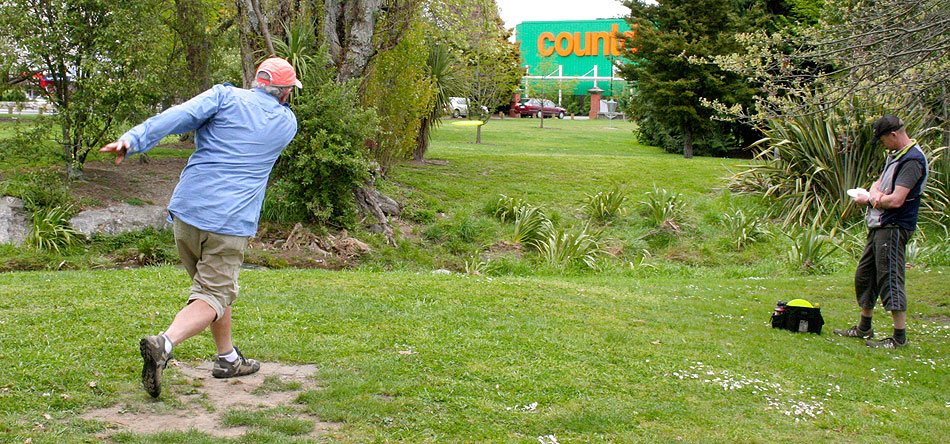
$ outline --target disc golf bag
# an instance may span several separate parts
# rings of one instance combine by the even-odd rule
[[[771,324],[773,328],[783,329],[795,332],[804,332],[820,334],[824,323],[823,318],[820,312],[820,308],[802,300],[795,300],[786,303],[779,300],[771,318]]]

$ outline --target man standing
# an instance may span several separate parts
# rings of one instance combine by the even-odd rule
[[[131,129],[114,142],[104,146],[100,151],[115,153],[117,165],[128,155],[148,151],[167,135],[195,131],[195,149],[182,172],[169,204],[168,209],[181,259],[192,280],[188,304],[178,312],[171,324],[164,332],[141,339],[140,350],[143,360],[142,380],[145,390],[154,398],[161,393],[161,377],[174,346],[210,327],[218,353],[212,372],[215,378],[227,378],[251,374],[259,370],[260,362],[244,357],[231,341],[232,305],[238,295],[238,277],[248,238],[255,235],[269,175],[280,154],[297,133],[297,120],[285,102],[293,86],[302,87],[292,66],[285,59],[269,58],[259,65],[251,90],[245,90],[226,84],[218,85],[182,104],[171,108]]]
[[[872,147],[879,141],[887,148],[888,154],[883,172],[878,180],[872,184],[869,194],[855,197],[857,203],[870,206],[866,218],[869,229],[865,250],[856,270],[855,281],[856,298],[861,311],[860,324],[844,330],[833,330],[838,335],[868,339],[874,337],[871,323],[875,302],[880,298],[885,309],[891,312],[894,326],[893,336],[878,341],[870,340],[865,343],[868,347],[893,349],[906,346],[906,320],[907,300],[905,290],[905,247],[916,228],[921,196],[926,186],[928,171],[927,160],[916,141],[909,138],[903,122],[893,115],[885,115],[874,122],[872,126],[874,133]]]

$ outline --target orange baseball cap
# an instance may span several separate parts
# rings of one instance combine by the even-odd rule
[[[265,60],[261,63],[257,69],[257,73],[264,72],[269,73],[271,80],[269,81],[265,79],[258,78],[257,81],[263,84],[278,87],[288,87],[295,86],[299,88],[303,87],[301,83],[297,78],[296,72],[291,64],[284,59],[277,57],[273,57]]]

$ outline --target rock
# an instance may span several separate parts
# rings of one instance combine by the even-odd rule
[[[165,207],[156,205],[136,206],[125,204],[121,204],[107,208],[83,211],[69,221],[75,229],[87,235],[99,234],[114,235],[126,232],[139,230],[149,227],[161,229],[166,226],[168,213]]]
[[[432,274],[443,275],[448,275],[453,273],[449,270],[445,269],[438,269],[433,271],[432,270]]]
[[[10,243],[18,245],[22,244],[29,234],[31,227],[29,214],[27,212],[21,199],[9,196],[5,196],[0,199],[0,243]]]

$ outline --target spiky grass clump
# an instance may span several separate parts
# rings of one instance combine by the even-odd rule
[[[628,192],[618,185],[611,190],[598,192],[593,194],[587,195],[584,200],[583,210],[591,219],[601,221],[624,215],[626,212],[624,205],[628,199]]]
[[[500,195],[499,198],[488,202],[485,208],[486,213],[504,222],[512,222],[516,219],[518,210],[527,206],[531,206],[527,202],[520,198],[514,198],[504,195]]]
[[[745,213],[742,209],[737,209],[735,212],[722,215],[722,221],[730,243],[738,250],[742,250],[747,246],[758,241],[770,233],[765,221],[760,217]]]
[[[646,217],[649,224],[656,227],[673,222],[681,215],[684,205],[682,201],[682,194],[669,191],[665,189],[659,188],[654,185],[652,191],[646,193],[645,200],[640,202],[647,207]]]
[[[85,240],[84,234],[71,227],[69,223],[69,217],[73,211],[71,207],[37,208],[32,215],[31,232],[26,240],[26,244],[41,250],[61,252],[61,248],[75,245]]]
[[[544,221],[543,226],[544,235],[535,244],[546,265],[557,270],[564,270],[571,266],[582,265],[588,268],[596,268],[598,258],[604,254],[603,250],[597,235],[590,233],[588,226],[573,230],[555,226],[549,221]]]
[[[514,232],[510,240],[514,243],[527,244],[535,242],[541,239],[544,234],[545,222],[550,223],[549,219],[545,214],[543,210],[537,207],[527,205],[517,208],[514,223]]]

